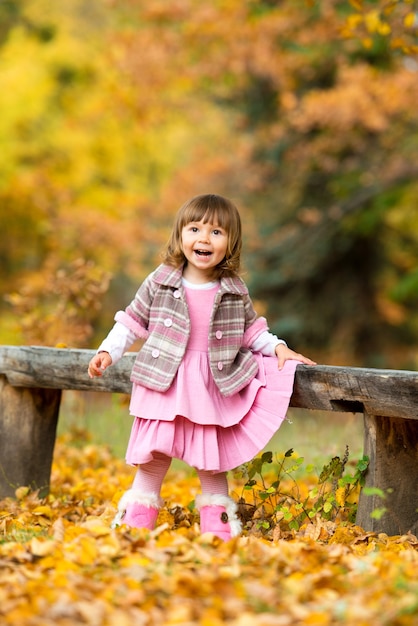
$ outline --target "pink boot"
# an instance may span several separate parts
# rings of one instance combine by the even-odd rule
[[[208,532],[212,533],[221,539],[226,541],[241,534],[242,526],[236,515],[237,509],[237,505],[232,499],[227,496],[208,494],[203,494],[196,497],[196,505],[200,512],[200,525],[202,534]]]
[[[137,528],[146,528],[152,531],[155,527],[159,511],[162,505],[162,499],[154,493],[149,494],[145,494],[141,491],[137,489],[130,489],[124,493],[118,504],[118,511],[111,525],[113,529],[125,524],[130,527]]]

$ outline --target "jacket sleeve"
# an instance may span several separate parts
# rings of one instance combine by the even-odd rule
[[[243,341],[243,347],[247,348],[251,348],[255,340],[263,333],[268,330],[267,322],[264,317],[259,317],[249,326],[248,326],[244,334]]]
[[[275,347],[281,343],[287,345],[285,341],[270,333],[266,318],[257,316],[251,299],[248,294],[244,299],[245,316],[246,320],[243,342],[243,347],[248,348],[271,357],[275,354]]]
[[[115,315],[114,320],[124,325],[124,326],[135,334],[136,338],[143,339],[147,339],[149,335],[149,331],[142,326],[135,318],[130,315],[125,311],[118,311]]]
[[[154,296],[155,290],[155,284],[152,278],[153,274],[150,274],[144,281],[140,287],[131,303],[126,307],[125,311],[118,311],[115,316],[115,321],[122,323],[133,332],[139,339],[147,339],[149,335],[149,328],[150,311]]]

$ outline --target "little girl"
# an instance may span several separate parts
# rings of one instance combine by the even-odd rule
[[[197,471],[202,493],[196,497],[196,505],[200,513],[201,532],[211,532],[225,541],[241,533],[236,503],[228,495],[227,471],[252,459],[268,442],[284,420],[292,392],[295,369],[298,363],[316,365],[313,361],[289,349],[285,342],[269,332],[265,318],[257,316],[245,284],[239,276],[242,239],[240,216],[234,204],[222,196],[209,194],[194,197],[180,208],[163,256],[163,263],[146,278],[129,306],[115,315],[116,323],[89,363],[89,377],[99,376],[138,339],[144,340],[133,367],[131,378],[133,386],[129,412],[135,416],[126,456],[127,463],[138,467],[132,486],[121,498],[114,526],[124,523],[132,527],[154,529],[161,504],[161,486],[173,457],[183,460]]]

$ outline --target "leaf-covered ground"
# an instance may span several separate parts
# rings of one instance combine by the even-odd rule
[[[17,490],[17,498],[0,501],[0,623],[6,625],[38,626],[86,624],[90,626],[123,626],[182,625],[283,626],[344,624],[360,626],[387,625],[412,626],[418,623],[418,540],[412,535],[392,537],[365,532],[355,525],[337,525],[317,519],[296,532],[282,531],[278,525],[264,537],[256,523],[249,523],[242,537],[224,543],[209,535],[200,536],[195,513],[188,507],[198,491],[197,480],[181,470],[171,471],[164,486],[165,507],[161,512],[157,529],[153,532],[125,529],[111,530],[110,525],[120,493],[131,485],[132,470],[102,447],[91,445],[77,448],[60,438],[56,448],[50,496],[43,499],[23,488]]]

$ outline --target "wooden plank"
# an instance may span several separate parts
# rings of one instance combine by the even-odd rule
[[[296,373],[294,389],[290,406],[330,411],[367,412],[372,415],[382,415],[390,417],[400,417],[407,419],[418,420],[418,372],[403,370],[382,370],[362,368],[327,366],[298,366]]]
[[[89,362],[96,351],[79,349],[61,349],[33,346],[1,346],[0,351],[0,374],[4,374],[11,385],[18,387],[29,387],[79,390],[86,391],[98,391],[124,393],[131,393],[130,373],[135,357],[134,353],[126,355],[100,378],[90,379],[87,372]]]
[[[294,390],[291,401],[291,406],[295,407],[331,411],[363,412],[363,407],[369,414],[418,420],[418,372],[408,371],[340,367],[320,365],[313,367],[298,365],[296,372]],[[89,379],[87,373],[88,362],[95,352],[91,350],[46,348],[40,347],[2,346],[0,350],[0,372],[7,376],[9,383],[15,386],[130,393],[131,385],[129,378],[135,355],[134,353],[126,355],[101,378]]]

